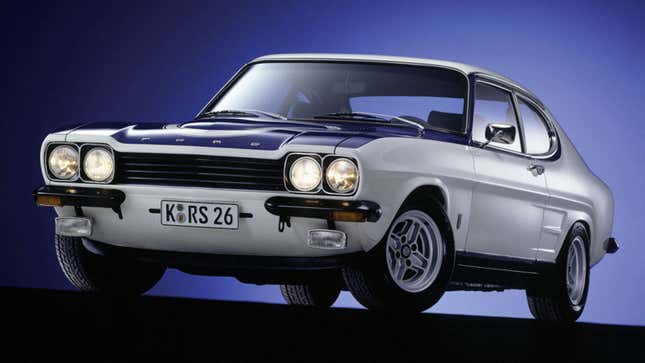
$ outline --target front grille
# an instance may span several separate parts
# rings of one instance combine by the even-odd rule
[[[116,158],[116,170],[115,183],[126,184],[141,184],[187,186],[193,186],[215,188],[261,190],[284,190],[283,175],[283,159],[275,160],[233,157],[194,155],[160,154],[138,153],[117,153]]]

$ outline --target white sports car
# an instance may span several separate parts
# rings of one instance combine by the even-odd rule
[[[168,267],[194,274],[233,276],[246,283],[280,284],[283,296],[289,304],[325,307],[332,305],[344,288],[368,309],[418,313],[434,305],[446,290],[482,290],[525,289],[531,313],[538,319],[573,321],[580,316],[587,298],[590,268],[619,247],[612,236],[613,198],[610,189],[591,172],[548,110],[530,91],[506,77],[472,66],[444,61],[395,57],[322,54],[265,55],[244,66],[191,121],[176,123],[96,123],[79,125],[49,134],[41,145],[42,171],[46,183],[33,192],[37,204],[56,207],[56,252],[64,274],[79,289],[117,294],[139,294],[151,289]]]

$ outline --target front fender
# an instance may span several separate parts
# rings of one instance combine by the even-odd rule
[[[366,223],[360,226],[367,237],[365,241],[361,241],[364,250],[369,250],[381,241],[399,210],[408,196],[420,187],[431,186],[439,188],[445,198],[446,212],[453,227],[456,250],[463,250],[465,246],[467,230],[470,214],[470,206],[474,181],[474,169],[472,155],[468,150],[469,146],[430,140],[406,138],[384,138],[370,143],[357,150],[338,148],[336,154],[354,156],[358,160],[361,173],[361,185],[356,198],[377,202],[382,208],[382,218],[376,223]]]

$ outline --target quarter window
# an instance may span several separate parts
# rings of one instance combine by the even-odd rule
[[[537,111],[534,107],[530,105],[520,98],[518,98],[518,106],[522,122],[525,137],[526,149],[526,153],[534,155],[546,154],[551,148],[551,140],[546,122]]]
[[[499,88],[483,83],[476,83],[473,126],[472,137],[474,141],[482,142],[486,142],[485,133],[487,125],[492,123],[512,125],[517,129],[516,137],[513,144],[508,144],[490,143],[494,146],[518,152],[522,151],[517,119],[514,108],[511,94]]]

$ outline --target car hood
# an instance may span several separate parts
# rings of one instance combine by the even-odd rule
[[[434,132],[426,132],[424,137],[416,128],[396,125],[353,122],[320,123],[312,122],[284,121],[253,119],[239,119],[217,118],[216,120],[194,121],[177,124],[153,123],[92,123],[79,126],[69,131],[69,136],[80,134],[107,134],[120,143],[133,144],[178,145],[267,150],[276,150],[286,145],[313,145],[357,148],[369,142],[383,137],[426,138],[433,135],[440,138],[450,137],[450,135]]]

